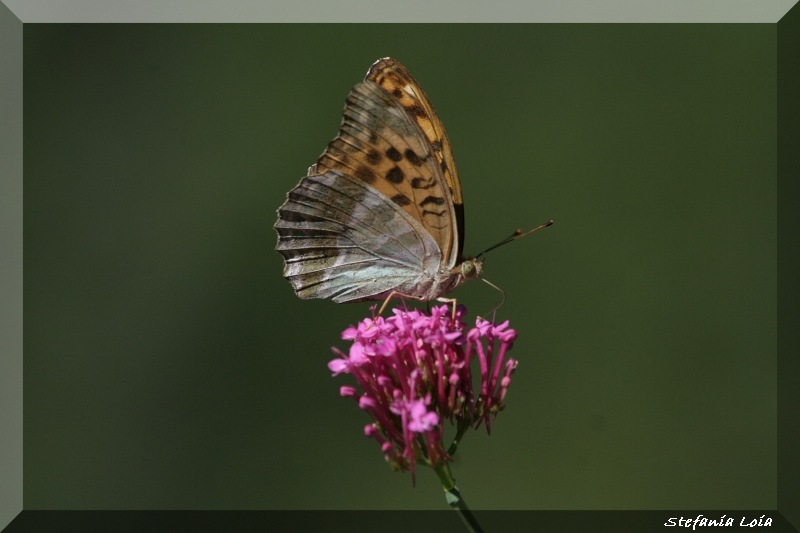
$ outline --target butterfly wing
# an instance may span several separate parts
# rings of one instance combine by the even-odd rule
[[[364,81],[354,87],[347,99],[339,134],[329,145],[309,174],[335,170],[364,182],[383,194],[423,226],[441,249],[442,268],[451,268],[460,260],[463,244],[463,200],[449,142],[443,127],[426,95],[404,67],[394,60],[386,58],[373,64]]]
[[[450,192],[455,211],[456,227],[456,260],[462,258],[464,239],[464,219],[463,200],[459,177],[450,142],[444,127],[426,93],[403,65],[391,58],[384,58],[377,61],[369,70],[366,79],[374,82],[398,99],[403,107],[412,115],[430,144],[440,167],[443,178]]]
[[[287,201],[278,209],[279,217],[275,227],[278,233],[277,249],[285,258],[284,275],[292,284],[300,298],[331,298],[338,303],[385,298],[393,289],[410,296],[421,296],[442,260],[438,245],[427,231],[401,207],[373,188],[361,181],[336,171],[329,171],[322,174],[307,176],[287,195]]]

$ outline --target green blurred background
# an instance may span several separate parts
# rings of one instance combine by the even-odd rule
[[[452,467],[467,501],[476,509],[545,509],[776,508],[776,25],[24,25],[25,509],[333,509],[446,508],[433,472],[421,469],[416,480],[389,470],[376,444],[361,433],[369,418],[337,393],[348,377],[331,378],[326,364],[343,328],[366,316],[368,305],[299,300],[281,275],[282,259],[274,250],[276,209],[337,132],[345,97],[376,59],[391,55],[405,64],[429,94],[452,139],[466,201],[467,252],[476,253],[513,231],[555,219],[553,227],[489,254],[484,275],[510,295],[499,314],[521,333],[512,353],[520,362],[506,405],[488,438],[483,430],[468,434]],[[476,314],[491,309],[497,293],[474,281],[453,293]]]

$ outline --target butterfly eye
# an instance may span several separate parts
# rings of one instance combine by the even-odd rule
[[[462,263],[461,267],[462,275],[467,279],[472,279],[478,275],[477,268],[474,260],[467,260]]]

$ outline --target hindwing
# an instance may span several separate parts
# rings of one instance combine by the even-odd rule
[[[337,303],[376,299],[387,296],[393,289],[410,296],[423,296],[425,287],[420,282],[426,273],[436,272],[441,262],[441,253],[437,244],[415,219],[381,193],[353,177],[329,170],[322,174],[307,176],[287,195],[287,201],[278,209],[279,219],[275,225],[278,235],[277,251],[285,258],[284,274],[301,298],[331,298]]]

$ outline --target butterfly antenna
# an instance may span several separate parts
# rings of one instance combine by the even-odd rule
[[[497,286],[485,279],[481,277],[478,278],[480,279],[501,293],[502,297],[500,304],[495,306],[492,311],[483,316],[490,314],[496,315],[497,310],[498,310],[504,305],[506,298],[505,292]],[[494,317],[492,322],[494,323]]]
[[[538,230],[548,226],[552,225],[554,221],[550,220],[548,222],[530,230],[524,233],[519,229],[518,229],[510,236],[506,238],[499,243],[490,247],[477,255],[475,259],[479,258],[488,252],[493,250],[501,246],[526,236]]]

